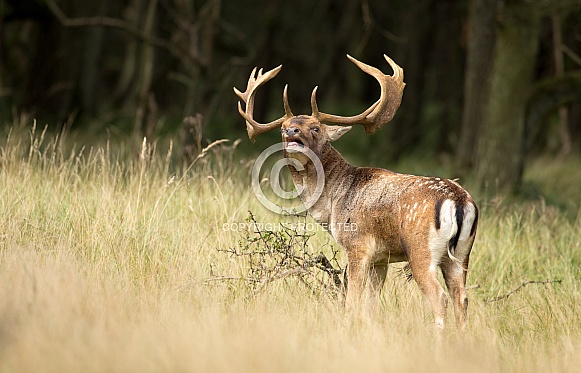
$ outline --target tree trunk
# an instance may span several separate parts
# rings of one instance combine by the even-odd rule
[[[484,112],[484,121],[476,152],[477,156],[476,171],[477,181],[489,192],[511,192],[519,186],[522,176],[524,152],[523,153],[526,103],[530,93],[532,74],[535,63],[538,46],[539,20],[533,13],[521,11],[525,5],[520,2],[515,2],[505,7],[497,32],[495,51],[491,74],[491,87],[487,106]]]
[[[436,20],[449,18],[446,22],[438,26],[432,36],[426,69],[426,82],[423,95],[422,115],[420,119],[422,126],[419,140],[415,143],[425,144],[424,148],[432,150],[438,153],[447,153],[454,150],[457,143],[457,136],[461,123],[463,91],[463,76],[460,72],[464,68],[465,59],[463,47],[462,22],[466,14],[466,6],[459,1],[436,1],[433,16]]]
[[[134,36],[126,35],[125,38],[123,63],[116,86],[114,94],[114,100],[118,100],[122,102],[122,106],[126,108],[133,106],[131,99],[136,95],[132,95],[132,85],[135,84],[138,67],[138,41]],[[140,28],[140,13],[142,6],[142,0],[130,0],[126,6],[123,17],[129,24],[133,24],[136,28]]]
[[[138,141],[145,132],[145,136],[151,136],[151,128],[144,128],[148,108],[152,108],[148,101],[151,87],[155,54],[154,46],[143,42],[143,48],[141,58],[141,63],[142,67],[140,81],[134,128],[134,138]],[[144,27],[144,33],[149,37],[153,36],[154,30],[157,4],[157,0],[149,0]]]
[[[468,45],[465,75],[463,114],[459,145],[457,151],[457,165],[465,169],[473,166],[476,154],[475,149],[477,145],[477,140],[484,122],[484,114],[487,106],[490,93],[492,60],[496,36],[496,28],[497,0],[473,0],[470,5],[469,16]]]
[[[79,79],[79,89],[81,94],[80,101],[82,110],[91,115],[97,114],[97,95],[100,78],[101,62],[101,58],[104,46],[106,29],[104,26],[96,26],[85,29],[85,47],[83,51],[83,56],[81,69]],[[98,16],[103,17],[107,14],[110,4],[110,0],[103,0],[98,4],[97,12]]]
[[[406,43],[400,46],[401,52],[394,54],[402,56],[395,61],[405,68],[405,83],[414,89],[406,89],[397,119],[397,127],[388,125],[389,136],[393,139],[393,143],[389,150],[390,154],[386,154],[387,158],[397,158],[405,151],[413,147],[422,134],[422,130],[420,121],[423,102],[423,94],[426,77],[426,69],[429,45],[432,41],[432,35],[430,29],[433,19],[431,15],[435,7],[434,1],[430,0],[413,1],[401,21],[398,33],[406,39]]]
[[[565,71],[564,66],[564,61],[562,49],[563,43],[562,38],[561,21],[560,16],[555,12],[551,17],[552,25],[553,47],[555,70],[555,76],[559,77],[563,75]],[[563,159],[565,157],[571,152],[572,145],[570,132],[568,126],[568,108],[565,106],[559,108],[559,135],[561,142],[561,149],[559,152],[559,158]]]
[[[532,92],[527,104],[527,115],[525,131],[525,153],[531,150],[534,141],[538,138],[547,122],[549,117],[561,108],[571,104],[573,108],[575,103],[581,102],[581,70],[575,70],[559,76],[555,76],[547,78],[534,84],[531,90]]]

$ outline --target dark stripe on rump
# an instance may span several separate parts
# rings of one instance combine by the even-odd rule
[[[475,218],[471,228],[470,235],[471,237],[474,236],[474,235],[476,231],[478,220],[479,215],[479,211],[477,207],[473,203],[473,205],[475,209]]]
[[[459,238],[462,228],[464,216],[464,207],[461,201],[456,204],[456,212],[457,232],[452,238],[449,243],[450,252],[453,254],[458,242]]]
[[[440,228],[440,213],[442,204],[444,200],[443,198],[438,200],[435,206],[435,226],[436,230],[439,230]]]

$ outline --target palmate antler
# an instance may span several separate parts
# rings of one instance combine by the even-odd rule
[[[393,76],[386,75],[376,68],[361,62],[347,54],[347,57],[363,71],[372,76],[379,82],[381,89],[380,99],[359,115],[348,117],[339,116],[323,113],[318,110],[318,106],[316,100],[317,87],[314,88],[311,97],[312,116],[316,118],[321,122],[326,124],[345,125],[363,125],[367,134],[371,134],[393,118],[401,103],[403,92],[405,85],[403,81],[403,69],[396,64],[393,60],[386,55],[383,56],[395,72]]]
[[[359,115],[348,117],[338,116],[320,112],[316,100],[317,86],[313,91],[311,97],[312,116],[322,123],[340,125],[363,125],[367,133],[371,134],[392,119],[400,105],[405,85],[403,81],[403,69],[387,56],[383,55],[394,71],[394,76],[386,75],[376,68],[361,62],[347,54],[347,57],[363,71],[372,76],[379,82],[381,89],[380,99]],[[255,94],[258,87],[275,77],[281,71],[282,65],[265,73],[260,69],[256,74],[256,68],[251,72],[246,91],[243,93],[234,87],[235,92],[246,104],[246,111],[242,110],[241,102],[238,103],[239,112],[245,118],[249,137],[252,141],[260,134],[279,127],[286,120],[294,116],[288,103],[287,90],[288,85],[284,88],[283,98],[285,115],[278,119],[266,124],[260,123],[253,119],[254,102]]]

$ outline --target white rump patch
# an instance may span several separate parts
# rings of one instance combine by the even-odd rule
[[[439,232],[440,236],[445,237],[449,240],[455,235],[458,229],[456,219],[456,206],[454,201],[447,199],[442,203],[440,213],[440,227]]]
[[[448,254],[448,243],[456,233],[458,229],[458,226],[456,220],[456,205],[454,201],[447,199],[442,203],[439,216],[440,218],[440,229],[436,230],[436,224],[431,226],[428,241],[428,245],[432,256],[431,265],[437,266],[441,261],[444,256]]]
[[[469,236],[475,220],[476,216],[476,211],[475,207],[472,203],[468,203],[468,204],[464,206],[464,216],[463,220],[462,229],[459,236],[459,241],[465,241]]]

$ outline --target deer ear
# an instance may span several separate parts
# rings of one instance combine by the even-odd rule
[[[332,142],[337,140],[352,129],[352,127],[350,126],[339,126],[327,125],[326,127],[326,131],[328,140]]]

